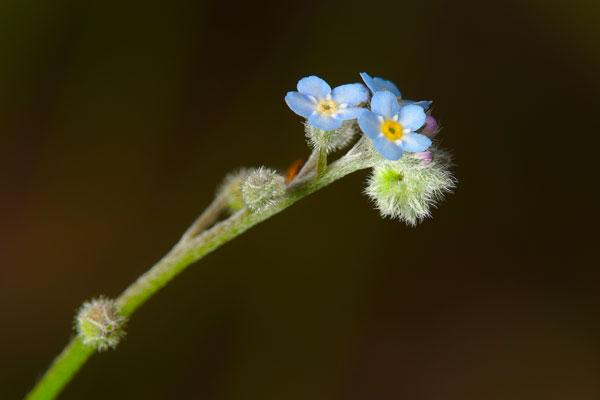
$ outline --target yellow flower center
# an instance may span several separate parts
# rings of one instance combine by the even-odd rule
[[[381,131],[387,139],[391,141],[395,141],[401,139],[404,134],[403,130],[404,130],[403,126],[398,122],[390,119],[384,121],[381,125]]]
[[[327,116],[330,116],[336,113],[338,109],[338,104],[334,101],[330,99],[324,99],[319,101],[317,105],[317,111],[321,114],[323,114]]]

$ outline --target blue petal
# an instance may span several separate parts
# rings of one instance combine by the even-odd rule
[[[340,86],[334,88],[331,94],[334,101],[338,103],[344,103],[352,106],[360,103],[367,102],[369,97],[369,93],[367,89],[364,85],[359,83],[353,84],[348,84]]]
[[[312,101],[309,97],[303,94],[296,92],[288,92],[285,97],[285,101],[290,109],[297,114],[305,118],[307,118],[315,111],[316,107],[316,103]]]
[[[372,77],[365,72],[361,72],[360,75],[367,87],[374,93],[377,91],[376,85]]]
[[[378,115],[373,112],[368,110],[364,110],[358,118],[358,122],[359,126],[365,135],[372,139],[379,137],[381,133],[380,129],[381,125]]]
[[[430,147],[432,143],[430,139],[422,134],[414,133],[409,133],[404,135],[401,142],[401,146],[405,151],[410,152],[422,152],[426,150]]]
[[[300,93],[308,95],[313,96],[318,99],[324,98],[331,93],[331,87],[322,79],[316,76],[311,76],[300,79],[297,84],[297,88]]]
[[[403,153],[403,149],[399,146],[383,137],[384,136],[380,136],[373,139],[374,146],[379,153],[385,158],[389,160],[397,160],[401,158]]]
[[[369,111],[364,108],[356,107],[348,107],[350,108],[346,108],[340,109],[336,115],[336,118],[343,120],[355,119],[359,118],[362,114],[364,112]]]
[[[316,113],[308,117],[308,123],[313,126],[326,131],[333,130],[339,128],[342,124],[342,120],[330,116],[326,116],[322,114]]]
[[[359,74],[369,89],[374,93],[378,91],[387,91],[391,92],[397,96],[397,97],[401,97],[401,93],[394,83],[391,82],[378,77],[373,78],[365,72]]]
[[[373,80],[376,86],[378,91],[388,91],[392,93],[396,96],[399,97],[401,96],[401,92],[393,82],[377,77],[376,76]]]
[[[419,129],[426,121],[426,115],[422,107],[418,106],[414,104],[410,104],[401,108],[398,121],[402,126],[411,130],[412,131]]]
[[[387,118],[391,118],[398,113],[400,108],[397,99],[395,95],[388,91],[379,91],[375,93],[371,101],[371,110],[377,114],[381,115]]]
[[[431,101],[418,101],[413,104],[420,106],[421,107],[426,111],[430,108],[433,102]]]
[[[432,101],[422,101],[404,100],[400,100],[400,105],[402,106],[412,104],[417,105],[421,107],[426,111],[431,107]]]

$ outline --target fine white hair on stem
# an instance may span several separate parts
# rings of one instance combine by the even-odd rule
[[[358,126],[355,120],[348,120],[343,122],[342,126],[336,130],[326,131],[307,124],[305,124],[305,132],[307,140],[311,148],[317,150],[324,150],[327,154],[344,148],[352,142],[353,138],[358,134],[359,130]]]

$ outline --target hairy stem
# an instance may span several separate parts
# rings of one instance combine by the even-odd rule
[[[325,171],[327,168],[327,152],[325,148],[321,148],[318,150],[317,171],[317,177],[321,176]]]
[[[345,156],[332,164],[320,174],[311,174],[295,181],[288,187],[286,196],[275,206],[259,213],[253,213],[246,209],[241,210],[227,219],[202,232],[201,230],[213,223],[222,209],[217,199],[192,225],[172,250],[127,288],[116,300],[117,307],[123,316],[129,317],[161,288],[190,265],[212,251],[241,234],[253,226],[280,212],[303,198],[352,172],[373,166],[373,160],[365,152],[364,140],[362,138]],[[94,352],[93,348],[85,345],[76,336],[56,359],[42,378],[27,396],[28,400],[54,399]]]
[[[219,217],[227,207],[227,195],[223,193],[218,195],[199,217],[193,222],[183,235],[180,241],[184,241],[194,237],[203,231],[219,219]]]
[[[294,181],[303,179],[315,170],[317,162],[319,155],[319,149],[314,149],[311,153],[309,157],[300,170],[294,179]]]

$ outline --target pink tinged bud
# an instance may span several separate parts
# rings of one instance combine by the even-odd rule
[[[422,165],[427,165],[431,163],[433,157],[431,152],[429,151],[425,151],[423,152],[419,152],[413,153],[414,157],[420,160]]]
[[[424,126],[421,133],[429,137],[433,137],[436,136],[439,130],[439,126],[436,120],[433,116],[429,115],[427,115],[426,120]]]

